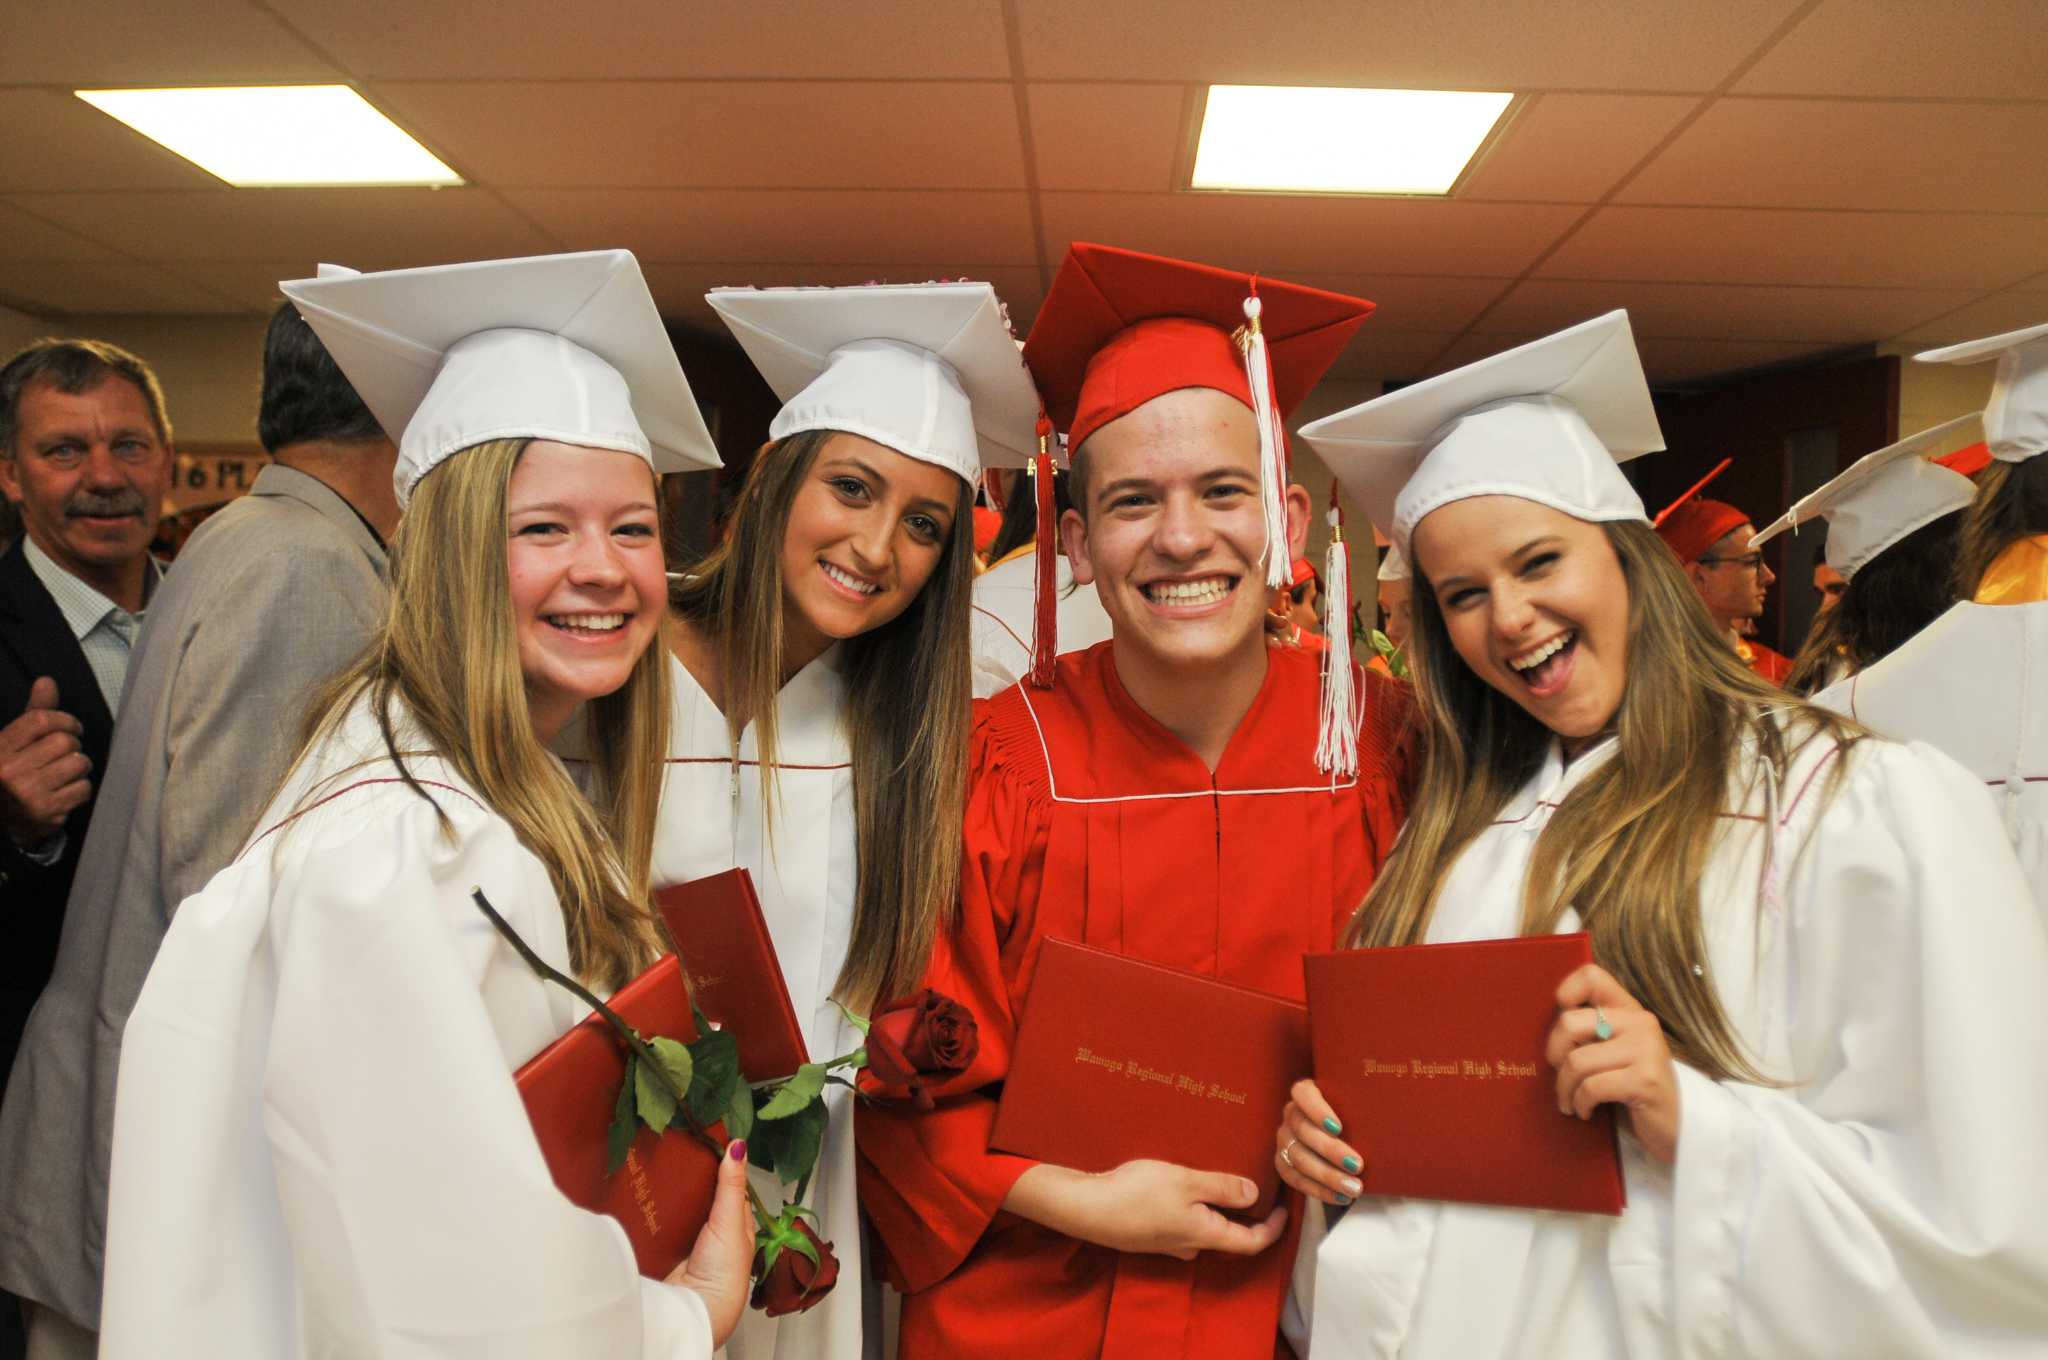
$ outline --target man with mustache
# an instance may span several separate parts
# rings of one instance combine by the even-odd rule
[[[20,513],[24,534],[0,559],[0,791],[0,892],[9,904],[0,926],[0,1073],[10,1068],[29,1010],[51,971],[66,899],[89,823],[96,772],[104,766],[136,630],[160,573],[148,553],[171,474],[170,429],[156,377],[140,359],[111,345],[89,340],[41,340],[0,367],[0,489]]]

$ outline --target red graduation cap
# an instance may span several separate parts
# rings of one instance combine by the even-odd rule
[[[1739,509],[1725,502],[1703,498],[1698,494],[1732,464],[1732,458],[1725,458],[1703,478],[1658,514],[1652,521],[1657,533],[1683,563],[1690,565],[1722,537],[1750,521],[1750,517]]]
[[[1069,449],[1078,449],[1093,432],[1168,392],[1199,387],[1223,391],[1251,408],[1260,430],[1262,494],[1267,527],[1267,586],[1276,590],[1289,584],[1292,563],[1285,549],[1284,491],[1287,479],[1287,447],[1282,421],[1312,390],[1374,307],[1367,300],[1226,269],[1085,242],[1072,243],[1022,350],[1052,427],[1065,431]],[[1050,684],[1053,651],[1049,548],[1042,516],[1034,683]]]
[[[1079,241],[1071,245],[1022,351],[1051,418],[1075,448],[1095,429],[1170,391],[1207,386],[1255,405],[1244,353],[1233,338],[1247,326],[1247,301],[1256,298],[1258,326],[1269,358],[1271,401],[1283,420],[1313,388],[1375,306],[1362,299],[1231,270]]]

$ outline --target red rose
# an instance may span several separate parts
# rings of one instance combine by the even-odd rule
[[[927,988],[882,1007],[871,1019],[866,1045],[869,1071],[878,1080],[890,1086],[905,1086],[922,1109],[932,1104],[925,1080],[966,1070],[978,1053],[978,1028],[971,1011],[949,997]]]
[[[750,1299],[751,1306],[773,1317],[806,1311],[817,1304],[834,1288],[840,1268],[830,1242],[821,1241],[800,1215],[786,1213],[776,1226],[784,1234],[799,1234],[816,1250],[818,1259],[815,1263],[800,1251],[784,1244],[771,1265],[767,1264],[768,1243],[758,1241],[754,1265],[755,1286]]]

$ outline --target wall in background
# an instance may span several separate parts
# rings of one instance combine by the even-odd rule
[[[1898,349],[1887,347],[1879,352],[1901,354],[1898,429],[1902,438],[1971,412],[1980,411],[1988,401],[1997,365],[1993,362],[1970,365],[1912,363],[1910,356],[1919,346]],[[1967,428],[1952,443],[1961,448],[1982,438],[1981,428]]]
[[[0,306],[0,362],[46,332],[47,323],[36,317]]]

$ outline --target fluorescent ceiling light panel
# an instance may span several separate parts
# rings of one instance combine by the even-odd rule
[[[1191,180],[1192,188],[1343,193],[1446,194],[1512,101],[1512,93],[1219,85],[1210,87]]]
[[[78,97],[232,185],[242,187],[377,185],[458,185],[463,179],[346,85],[74,91]]]

